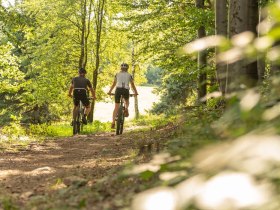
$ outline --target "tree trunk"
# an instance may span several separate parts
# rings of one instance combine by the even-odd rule
[[[228,34],[227,29],[227,21],[228,11],[227,4],[227,0],[216,0],[215,3],[215,17],[216,33],[217,35],[221,35],[227,37]],[[227,66],[228,65],[223,65],[216,62],[216,75],[219,85],[220,91],[221,91],[223,95],[225,95],[226,89]],[[219,53],[219,52],[217,48],[216,49],[216,58]]]
[[[248,26],[247,30],[248,30],[254,33],[257,38],[257,27],[259,20],[259,13],[258,0],[248,0],[248,22]],[[256,86],[258,81],[258,62],[256,61],[249,64],[248,65],[246,69],[246,77],[248,78],[247,83],[248,88]]]
[[[91,22],[91,18],[92,12],[93,0],[90,0],[88,15],[87,26],[87,31],[85,37],[85,47],[84,52],[85,50],[84,62],[84,66],[88,65],[87,64],[88,58],[88,40],[91,30],[90,31],[91,26],[90,28]]]
[[[86,25],[86,16],[87,0],[83,0],[85,1],[81,1],[81,12],[82,16],[81,21],[82,26],[81,30],[80,47],[80,51],[79,64],[79,68],[85,68],[84,62],[85,56],[85,41]]]
[[[245,22],[247,7],[248,7],[247,2],[249,0],[230,0],[229,11],[229,38],[232,38],[233,36],[245,31],[247,27],[246,20]],[[238,89],[240,89],[246,70],[243,60],[233,63],[228,65],[226,92],[226,93],[230,93]]]
[[[198,100],[206,96],[207,92],[207,83],[206,85],[207,76],[205,70],[205,69],[207,62],[207,51],[205,50],[198,53],[198,68],[199,72],[198,77]],[[206,36],[205,26],[200,26],[198,30],[198,38],[202,38]],[[204,9],[204,0],[196,0],[196,7],[200,9]],[[202,103],[206,103],[206,100],[205,102]]]
[[[104,11],[105,5],[105,0],[99,0],[95,12],[95,26],[96,30],[95,55],[95,67],[93,73],[93,80],[92,85],[93,83],[93,89],[95,89],[96,91],[98,80],[98,73],[100,65],[100,56],[101,38],[103,26]],[[93,122],[93,118],[95,106],[95,100],[93,100],[91,104],[91,109],[90,113],[88,117],[88,121],[92,123]]]
[[[261,84],[264,79],[265,75],[265,66],[266,66],[264,58],[258,58],[258,78],[259,84],[260,82]],[[263,21],[264,19],[262,12],[262,8],[263,9],[260,5],[259,7],[259,23]],[[258,32],[258,38],[260,35],[258,30]]]
[[[135,49],[133,45],[132,52],[132,77],[135,78],[136,71],[136,67],[135,54]],[[140,114],[139,113],[138,101],[138,97],[134,97],[134,103],[135,115],[135,119],[138,119]]]
[[[258,21],[258,4],[256,0],[230,0],[229,23],[229,36],[230,38],[236,35],[245,31],[250,31],[256,34],[256,29]],[[258,77],[258,73],[257,62],[249,63],[251,64],[246,64],[244,60],[241,60],[229,65],[228,71],[227,84],[227,92],[231,92],[242,89],[244,85],[247,88],[254,87],[257,83]]]

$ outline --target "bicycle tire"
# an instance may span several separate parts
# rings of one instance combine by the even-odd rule
[[[80,124],[78,118],[77,116],[73,123],[73,135],[79,134],[80,132]]]
[[[123,121],[122,123],[123,115],[123,106],[121,102],[118,112],[117,122],[116,131],[116,135],[118,135],[122,134],[123,126]]]
[[[123,108],[122,114],[120,126],[120,134],[124,133],[123,132],[124,124],[125,117],[124,116],[124,110]]]
[[[73,135],[76,135],[77,133],[77,121],[75,120],[73,120]]]
[[[77,112],[77,115],[73,121],[73,135],[79,134],[81,130],[81,121],[80,123],[81,119],[81,114],[80,105]]]
[[[77,133],[79,134],[81,130],[81,124],[80,120],[81,122],[80,117],[80,113],[78,113],[77,120],[76,124],[77,122]]]
[[[80,125],[80,132],[83,132],[83,127],[84,123],[82,121],[82,117],[84,114],[84,107],[83,109],[81,105],[80,104],[81,109],[80,107],[80,116],[79,114],[80,118],[80,121],[79,119]]]

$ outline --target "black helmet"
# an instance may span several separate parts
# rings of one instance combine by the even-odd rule
[[[87,73],[85,69],[84,68],[80,68],[79,70],[79,74],[86,74]]]
[[[127,63],[123,63],[122,62],[121,67],[124,67],[129,68],[129,65]]]

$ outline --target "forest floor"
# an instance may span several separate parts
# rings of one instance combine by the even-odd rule
[[[174,128],[174,124],[160,129],[148,131],[128,132],[122,135],[117,136],[113,133],[104,133],[92,135],[80,135],[68,138],[50,139],[40,143],[34,142],[23,148],[20,148],[16,151],[0,151],[0,209],[94,209],[99,210],[112,209],[123,209],[123,207],[128,206],[133,194],[141,190],[136,183],[140,180],[130,179],[117,179],[119,172],[128,165],[137,162],[143,162],[151,157],[151,151],[155,153],[159,151],[161,146],[160,142],[172,135]],[[149,155],[143,153],[146,147],[150,150]]]

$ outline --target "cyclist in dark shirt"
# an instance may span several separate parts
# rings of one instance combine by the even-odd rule
[[[86,118],[88,115],[90,111],[90,103],[87,94],[88,87],[94,100],[96,98],[95,96],[95,92],[90,81],[86,78],[85,79],[86,71],[84,68],[80,68],[79,71],[79,76],[72,79],[71,85],[69,89],[68,95],[69,97],[73,97],[74,106],[73,113],[73,119],[75,118],[75,114],[77,111],[80,100],[81,101],[85,107],[85,112],[83,116],[82,120],[84,124],[87,124],[87,122]],[[73,91],[73,96],[72,94]]]

